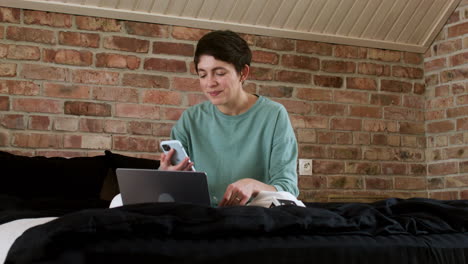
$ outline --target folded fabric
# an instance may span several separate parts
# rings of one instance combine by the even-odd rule
[[[285,205],[294,205],[298,206],[305,207],[302,201],[298,200],[295,196],[288,192],[282,191],[277,192],[269,191],[261,191],[247,206],[258,206],[268,208]]]

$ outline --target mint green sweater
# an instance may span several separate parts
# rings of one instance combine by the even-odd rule
[[[297,154],[297,142],[287,112],[283,106],[264,97],[260,96],[255,104],[245,113],[235,116],[228,116],[219,111],[211,102],[207,101],[187,109],[172,130],[171,137],[181,141],[198,171],[202,171],[207,173],[209,189],[212,203],[217,205],[221,200],[228,185],[242,178],[252,178],[275,187],[279,191],[288,191],[297,197],[298,193],[296,168]]]

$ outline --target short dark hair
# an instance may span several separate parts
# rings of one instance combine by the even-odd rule
[[[252,57],[252,53],[246,41],[233,31],[227,30],[220,30],[211,32],[203,36],[198,42],[195,53],[194,60],[196,70],[198,73],[198,66],[199,60],[202,55],[210,55],[219,60],[233,64],[237,72],[240,74],[245,65],[250,65]]]

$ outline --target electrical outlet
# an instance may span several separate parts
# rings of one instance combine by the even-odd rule
[[[312,160],[310,159],[299,159],[299,174],[302,175],[312,175]]]

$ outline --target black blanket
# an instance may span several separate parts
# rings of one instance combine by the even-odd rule
[[[264,262],[269,263],[380,263],[444,263],[468,264],[468,201],[439,201],[427,199],[389,199],[372,204],[352,203],[309,203],[306,208],[291,206],[283,206],[269,209],[257,207],[237,207],[215,208],[185,204],[143,204],[110,209],[89,209],[66,214],[51,222],[29,229],[13,244],[5,263],[240,263]]]

